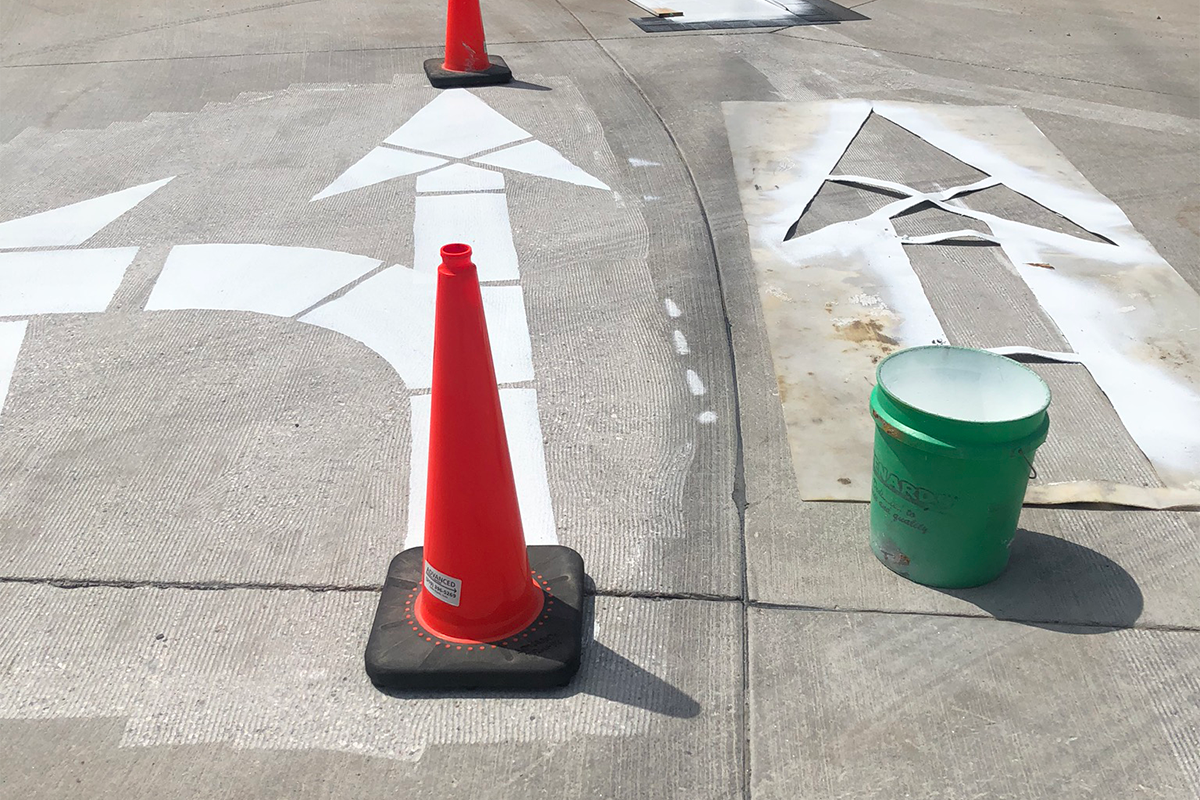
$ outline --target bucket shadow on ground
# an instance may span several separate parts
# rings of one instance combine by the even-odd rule
[[[391,689],[378,689],[384,694],[397,699],[458,699],[462,698],[563,699],[583,694],[642,709],[649,712],[675,718],[695,718],[703,709],[694,698],[663,679],[639,666],[617,652],[593,638],[594,604],[592,595],[587,595],[584,606],[584,646],[580,669],[568,686],[542,691],[499,690],[424,691],[407,691]]]
[[[969,602],[998,619],[1065,633],[1096,634],[1129,628],[1137,621],[1143,610],[1143,595],[1135,579],[1118,564],[1095,550],[1049,535],[1019,528],[1013,541],[1009,565],[1005,573],[991,584],[970,589],[940,589],[944,593]]]

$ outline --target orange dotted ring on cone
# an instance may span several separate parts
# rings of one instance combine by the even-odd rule
[[[545,595],[544,607],[542,615],[524,631],[518,636],[513,636],[496,643],[481,643],[464,647],[461,643],[453,643],[445,641],[423,628],[413,614],[412,607],[420,587],[419,586],[408,594],[405,604],[406,608],[405,618],[409,621],[411,629],[419,638],[423,638],[437,646],[442,646],[448,649],[465,650],[469,652],[477,650],[493,649],[511,644],[517,644],[519,639],[528,638],[529,628],[542,627],[549,618],[550,608],[554,602],[553,595],[548,582],[539,574],[531,569],[531,574],[536,579]]]

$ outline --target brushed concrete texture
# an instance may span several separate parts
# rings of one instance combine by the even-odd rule
[[[1063,0],[1050,4],[1031,5],[1019,0],[962,3],[954,0],[889,0],[864,4],[855,10],[872,18],[868,21],[842,24],[832,28],[792,28],[788,35],[820,41],[831,35],[894,57],[917,56],[950,64],[985,67],[1043,78],[1062,78],[1073,82],[1081,95],[1110,86],[1160,94],[1171,112],[1196,117],[1200,107],[1200,88],[1195,79],[1195,60],[1200,37],[1194,5],[1186,0],[1166,0],[1152,4],[1127,3],[1122,0]]]
[[[1200,531],[1200,514],[1189,512],[1105,511],[1027,508],[1023,511],[1007,571],[991,585],[971,590],[939,590],[914,584],[890,572],[877,561],[868,546],[868,506],[864,504],[797,504],[788,509],[787,521],[757,519],[758,528],[749,531],[751,597],[760,602],[835,609],[990,616],[1042,624],[1064,623],[1112,628],[1146,625],[1192,628],[1198,620],[1197,588],[1200,584],[1200,554],[1195,544]]]
[[[597,597],[582,669],[569,688],[542,694],[386,694],[371,686],[362,670],[362,647],[377,598],[375,592],[219,591],[102,588],[60,589],[48,585],[0,585],[3,607],[11,611],[0,648],[0,742],[6,755],[0,767],[0,798],[47,800],[66,796],[143,798],[244,797],[266,798],[513,797],[623,798],[688,797],[722,800],[741,793],[741,609],[730,603]]]
[[[867,506],[802,503],[797,495],[769,352],[763,333],[758,295],[746,249],[746,234],[725,154],[715,148],[706,126],[720,124],[715,105],[729,94],[728,84],[682,90],[669,77],[666,65],[692,51],[697,62],[734,63],[730,75],[760,75],[754,97],[805,100],[831,94],[960,103],[963,98],[944,94],[944,79],[909,76],[907,83],[928,84],[928,89],[869,87],[857,72],[860,66],[871,78],[889,64],[884,57],[854,48],[788,44],[753,36],[726,36],[697,42],[669,40],[647,49],[639,41],[604,42],[606,48],[631,65],[631,73],[659,110],[692,168],[714,235],[736,357],[746,488],[745,530],[750,598],[761,602],[823,607],[1002,615],[1093,624],[1127,625],[1140,618],[1147,623],[1194,626],[1198,607],[1196,534],[1200,521],[1196,514],[1026,510],[1024,525],[1031,533],[1018,539],[1012,569],[981,605],[904,582],[879,566],[867,548]],[[1037,367],[1055,384],[1065,408],[1091,414],[1092,426],[1066,412],[1043,456],[1046,480],[1104,454],[1105,469],[1114,476],[1149,479],[1145,463],[1088,377],[1070,366]],[[1082,107],[1074,128],[1124,135],[1132,129],[1109,120],[1132,119],[1154,126],[1177,120],[1182,132],[1190,122],[1133,111],[1128,118],[1098,106]],[[999,323],[1012,324],[1009,295],[995,289],[984,308],[965,295],[943,292],[934,298],[965,319],[991,308]],[[1181,157],[1152,172],[1129,176],[1128,193],[1159,197],[1158,180],[1175,181],[1172,171],[1188,163]],[[1132,575],[1119,582],[1121,599],[1105,598],[1104,580],[1113,569]],[[1025,315],[1021,328],[1030,333],[1037,329],[1041,314]],[[1083,564],[1080,572],[1063,574],[1048,564]],[[1047,592],[1063,594],[1043,609],[1035,600]],[[988,86],[978,86],[977,102],[988,102]],[[1153,132],[1194,142],[1194,134]],[[1112,562],[1097,572],[1085,566]],[[1032,591],[1030,603],[1013,601]],[[1046,581],[1056,582],[1070,588],[1048,588]],[[802,57],[810,70],[796,70]],[[760,84],[766,76],[775,92]],[[1104,171],[1099,157],[1093,168]]]
[[[71,0],[48,0],[35,3],[6,3],[0,13],[0,28],[6,32],[0,53],[1,64],[54,64],[141,59],[179,59],[338,50],[353,51],[419,47],[424,59],[438,54],[445,42],[445,5],[428,2],[420,10],[406,5],[353,0],[332,3],[325,0],[236,0],[216,6],[200,0],[176,0],[168,4],[144,0],[103,6]],[[488,43],[498,55],[508,56],[499,46],[504,43],[587,38],[583,27],[564,9],[524,0],[489,4],[484,17]]]
[[[413,264],[414,177],[397,179],[312,203],[308,200],[436,95],[417,74],[364,85],[298,83],[276,91],[246,92],[191,112],[163,112],[97,129],[27,132],[0,148],[0,168],[15,185],[0,201],[0,219],[10,219],[173,174],[177,179],[88,241],[89,246],[143,246],[106,314],[35,319],[11,385],[0,444],[7,490],[0,500],[8,546],[1,560],[8,575],[138,581],[377,585],[404,538],[408,437],[404,384],[372,352],[323,330],[291,321],[224,312],[141,313],[170,245],[223,242],[319,247],[370,256],[389,264]],[[595,44],[567,44],[530,53],[525,64],[571,62],[589,76],[586,93],[570,78],[525,72],[547,90],[482,89],[477,95],[615,189],[612,193],[509,172],[506,191],[522,276],[552,492],[561,541],[580,550],[599,589],[729,596],[740,592],[738,522],[733,493],[735,423],[727,345],[712,254],[692,209],[693,191],[671,142],[609,58]],[[702,397],[689,390],[688,369],[705,384]],[[685,357],[675,351],[675,329],[689,342]],[[664,304],[669,297],[683,313],[671,319]],[[166,530],[173,536],[170,550],[155,544]]]
[[[1200,683],[1194,678],[1200,665],[1200,641],[1193,632],[1130,630],[1091,636],[1089,629],[1044,630],[1005,621],[757,609],[750,612],[751,796],[763,800],[804,800],[985,797],[996,800],[1035,800],[1064,797],[1114,798],[1193,797],[1200,791]]]
[[[366,684],[360,657],[383,569],[404,534],[406,390],[375,356],[329,333],[264,318],[189,312],[158,328],[140,311],[172,244],[247,241],[328,247],[411,264],[412,178],[310,205],[307,200],[429,99],[420,64],[442,47],[441,1],[427,7],[348,0],[127,3],[0,3],[0,221],[177,172],[179,177],[96,240],[142,248],[107,313],[34,319],[0,426],[0,606],[9,610],[0,650],[0,798],[50,798],[654,798],[987,796],[1195,796],[1196,634],[1154,628],[1196,626],[1199,514],[1026,509],[1009,571],[993,586],[952,595],[912,585],[884,570],[866,550],[866,506],[798,502],[719,102],[850,97],[1020,106],[1194,286],[1200,276],[1200,232],[1196,229],[1197,21],[1190,0],[1157,3],[875,0],[859,7],[870,21],[737,34],[643,34],[627,19],[640,11],[624,0],[484,1],[488,41],[521,82],[479,96],[615,189],[613,201],[534,177],[506,175],[560,540],[583,551],[600,594],[595,601],[595,628],[577,684],[550,697],[385,697]],[[260,588],[198,589],[225,581],[308,582],[325,592]],[[834,612],[752,609],[749,640],[741,600],[838,608]],[[95,587],[103,578],[166,585],[170,589]],[[727,596],[729,603],[655,598],[673,593]],[[689,393],[686,369],[703,378],[705,395]],[[35,573],[14,585],[13,558]],[[51,577],[89,588],[48,587]]]

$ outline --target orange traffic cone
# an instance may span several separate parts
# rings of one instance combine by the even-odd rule
[[[428,483],[424,547],[406,551],[393,558],[366,651],[366,670],[376,685],[399,688],[539,688],[566,684],[578,669],[582,640],[583,563],[579,555],[565,546],[525,546],[476,268],[468,245],[452,244],[442,247],[437,290]]]
[[[424,64],[427,77],[435,88],[448,88],[478,86],[507,83],[513,79],[511,71],[499,56],[489,57],[487,53],[479,0],[448,0],[445,53],[444,59],[428,59]]]

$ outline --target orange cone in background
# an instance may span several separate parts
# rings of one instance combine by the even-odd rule
[[[416,602],[416,617],[424,627],[447,637],[485,641],[501,639],[528,626],[542,609],[543,597],[530,572],[476,268],[468,245],[452,244],[442,247],[438,277],[431,399],[430,449],[424,544],[424,588]]]
[[[578,669],[582,650],[584,574],[582,558],[573,550],[558,545],[526,547],[477,274],[469,245],[449,244],[441,248],[436,304],[429,458],[424,547],[401,552],[392,561],[365,653],[366,671],[376,685],[392,688],[547,688],[566,684]]]
[[[468,87],[506,83],[512,80],[512,73],[503,60],[497,56],[490,59],[487,52],[479,0],[447,0],[447,17],[445,54],[444,59],[428,59],[423,66],[432,85],[438,88]]]

